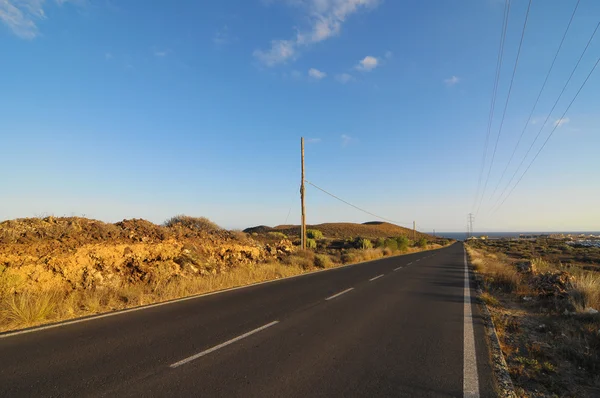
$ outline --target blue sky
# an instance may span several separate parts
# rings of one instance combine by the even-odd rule
[[[0,0],[0,184],[0,220],[39,215],[81,215],[113,222],[125,218],[144,218],[158,223],[177,213],[207,216],[226,228],[299,222],[299,137],[306,137],[307,179],[362,208],[407,225],[416,219],[419,230],[463,231],[468,213],[478,211],[475,198],[485,140],[504,6],[502,0],[378,0],[226,0],[220,1]],[[536,162],[501,208],[494,213],[492,193],[525,124],[576,3],[570,0],[533,1],[515,79],[488,186],[474,226],[479,230],[600,230],[600,159],[600,70],[593,74],[562,122],[561,115],[600,55],[600,35],[593,41],[554,113],[548,113],[600,18],[600,1],[582,0],[541,100],[498,192],[503,188],[545,120],[549,120],[529,160],[556,124],[560,124]],[[512,1],[488,161],[497,135],[527,7],[527,0]],[[372,218],[308,186],[308,222],[368,221]]]

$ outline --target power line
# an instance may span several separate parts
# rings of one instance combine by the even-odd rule
[[[494,206],[496,206],[515,178],[538,139],[556,107],[575,73],[581,61],[585,55],[598,30],[600,26],[600,21],[596,26],[596,27],[589,39],[583,51],[573,69],[568,79],[564,85],[558,97],[537,134],[534,140],[529,147],[526,153],[523,157],[519,165],[511,177],[509,181],[498,198]]]
[[[576,4],[560,43],[552,62],[550,68],[547,73],[545,79],[532,108],[528,118],[525,124],[518,140],[513,150],[508,162],[505,167],[497,184],[490,198],[493,198],[499,187],[513,159],[517,149],[532,118],[540,99],[543,92],[549,79],[551,73],[555,65],[557,59],[573,20],[581,0],[577,0]]]
[[[473,209],[475,208],[481,187],[481,185],[487,154],[491,129],[495,108],[495,104],[497,96],[497,92],[504,51],[504,47],[510,7],[510,0],[506,0],[505,4],[500,44],[498,50],[496,70],[489,115],[488,120],[487,131],[479,176],[475,198],[474,197]]]
[[[360,211],[375,217],[379,219],[399,225],[409,225],[412,223],[400,222],[399,222],[382,217],[363,209],[348,202],[318,186],[306,180],[305,181],[306,183],[312,186],[330,196],[356,209]]]
[[[529,0],[528,6],[522,31],[515,63],[512,74],[508,92],[504,107],[503,113],[491,160],[487,176],[485,182],[483,191],[480,200],[477,212],[478,214],[487,187],[493,166],[497,149],[503,126],[508,105],[510,98],[518,64],[528,20],[532,0]]]
[[[565,111],[554,127],[550,134],[547,138],[534,157],[519,179],[516,183],[512,188],[508,194],[496,209],[495,212],[500,208],[512,193],[518,184],[520,183],[524,176],[530,168],[546,145],[560,124],[559,122],[563,119],[568,111],[591,76],[600,62],[600,57],[598,59],[577,92]]]

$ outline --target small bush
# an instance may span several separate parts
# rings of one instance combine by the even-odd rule
[[[328,255],[324,254],[316,254],[315,256],[314,263],[315,267],[320,268],[329,268],[333,266],[333,263],[331,259]]]
[[[364,250],[373,248],[373,246],[372,242],[368,239],[363,238],[358,241],[358,246],[359,248]]]
[[[426,248],[428,243],[427,239],[423,237],[424,238],[420,238],[417,243],[417,246],[421,248]]]
[[[323,239],[324,236],[322,232],[318,230],[312,229],[307,229],[307,236],[309,239],[320,240],[318,239]]]
[[[391,250],[389,247],[385,247],[382,251],[383,256],[388,256],[392,254],[393,254],[392,248]]]
[[[398,244],[396,239],[393,239],[389,238],[384,241],[384,247],[390,251],[393,252],[398,250]]]
[[[302,251],[304,250],[298,250],[293,254],[286,257],[282,260],[284,264],[301,268],[305,270],[312,268],[315,262],[315,256],[314,252],[308,250]]]
[[[203,217],[192,217],[184,215],[177,215],[164,222],[164,226],[169,227],[174,227],[179,226],[199,231],[208,232],[216,231],[222,229],[218,225],[211,221],[207,218]]]
[[[317,247],[317,243],[315,239],[309,238],[306,241],[306,247],[309,249],[316,249]]]
[[[272,231],[267,233],[268,236],[275,239],[287,239],[288,237],[284,233],[277,231]]]
[[[401,236],[397,238],[396,239],[398,251],[399,250],[403,252],[407,251],[410,244],[410,242],[408,238],[404,236]]]
[[[378,238],[376,241],[374,246],[377,248],[380,248],[385,247],[385,239],[383,238]]]
[[[248,236],[249,235],[240,230],[234,230],[230,231],[231,236],[235,238],[237,240],[242,242],[247,240]]]
[[[343,264],[348,264],[353,263],[356,261],[356,257],[354,253],[352,252],[346,252],[341,255],[341,260]]]

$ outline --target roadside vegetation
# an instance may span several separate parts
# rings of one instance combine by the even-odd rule
[[[481,299],[488,305],[499,336],[502,350],[509,368],[509,372],[520,397],[595,397],[600,396],[600,286],[600,262],[588,261],[600,257],[600,248],[583,256],[572,249],[565,249],[565,242],[548,240],[532,242],[497,240],[493,241],[470,241],[467,245],[468,254],[477,273],[481,275],[483,292]],[[565,256],[564,252],[570,252],[572,256]]]
[[[266,229],[260,232],[227,231],[205,218],[180,215],[168,220],[161,226],[142,220],[126,220],[113,224],[78,217],[62,218],[49,217],[13,220],[0,223],[0,332],[83,316],[122,309],[269,280],[278,279],[317,270],[381,258],[386,256],[442,247],[451,242],[444,240],[428,241],[422,236],[416,244],[405,236],[371,239],[364,237],[329,237],[320,230],[311,228],[306,251],[299,250],[299,237],[293,229],[287,233]],[[384,232],[392,229],[385,225]]]

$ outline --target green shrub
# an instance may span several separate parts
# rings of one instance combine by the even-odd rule
[[[207,218],[203,217],[192,217],[184,215],[177,215],[164,222],[164,226],[169,227],[173,227],[180,226],[199,231],[203,231],[207,232],[216,231],[221,229],[218,225],[211,221]]]
[[[307,236],[309,239],[320,240],[318,239],[323,239],[324,236],[322,232],[318,230],[312,229],[307,229]]]
[[[407,251],[410,244],[410,242],[408,238],[404,236],[401,236],[397,238],[396,239],[398,250],[403,251],[401,252]]]
[[[426,238],[423,237],[418,240],[417,245],[418,247],[423,248],[427,247],[428,242]]]
[[[328,255],[324,254],[316,254],[315,256],[314,263],[315,267],[320,268],[329,268],[333,266],[333,263],[331,259]]]
[[[385,239],[383,238],[378,238],[375,243],[375,247],[378,248],[385,247]]]
[[[389,238],[384,241],[384,247],[392,252],[397,251],[398,249],[398,244],[396,240],[396,239]]]
[[[267,235],[272,238],[279,239],[287,239],[288,237],[284,233],[277,231],[270,231],[272,232],[268,232]]]
[[[373,248],[373,246],[372,242],[368,239],[363,238],[358,240],[358,246],[359,248],[364,250]]]
[[[315,249],[317,248],[317,244],[316,240],[312,238],[308,238],[306,241],[306,247],[309,249]]]

